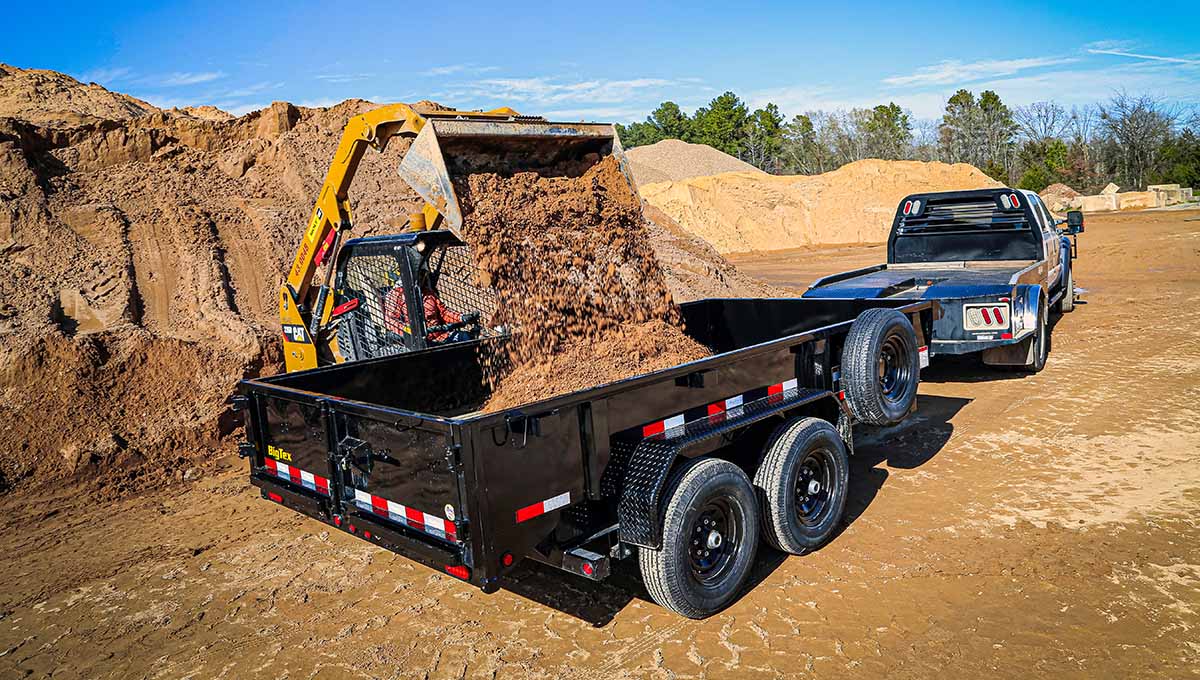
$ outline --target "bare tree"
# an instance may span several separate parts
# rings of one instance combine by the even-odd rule
[[[1144,187],[1149,174],[1155,167],[1160,148],[1168,140],[1183,112],[1179,107],[1165,105],[1162,100],[1146,95],[1132,95],[1119,90],[1108,102],[1099,105],[1100,126],[1115,153],[1119,177],[1131,187]]]
[[[1069,122],[1069,116],[1063,107],[1053,102],[1042,101],[1033,103],[1027,106],[1017,107],[1015,111],[1015,119],[1020,131],[1023,136],[1032,141],[1041,143],[1062,136]]]

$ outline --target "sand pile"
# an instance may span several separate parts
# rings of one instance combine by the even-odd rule
[[[481,283],[496,289],[501,307],[497,321],[516,329],[514,337],[500,348],[500,355],[484,357],[494,392],[484,410],[496,410],[635,375],[641,368],[663,360],[667,366],[708,354],[679,331],[679,315],[651,246],[638,199],[613,157],[605,158],[579,176],[547,176],[523,171],[510,176],[478,172],[455,181],[464,216],[463,235],[479,266]],[[635,362],[626,351],[634,339],[658,331],[664,342],[648,344]],[[667,355],[651,351],[656,348],[668,350]]]
[[[126,95],[112,92],[94,83],[85,85],[67,75],[48,70],[22,69],[0,63],[0,117],[18,117],[31,122],[48,125],[71,125],[104,120],[127,120],[160,111],[147,102]]]
[[[1054,183],[1045,188],[1039,195],[1043,200],[1051,211],[1060,212],[1066,209],[1073,199],[1082,195],[1067,185],[1060,183]]]
[[[774,176],[761,173],[730,173],[640,186],[640,192],[647,202],[663,211],[685,229],[711,243],[719,253],[775,250],[804,246],[873,243],[885,242],[898,201],[907,194],[926,191],[959,190],[1001,186],[971,165],[897,161],[865,160],[852,163],[832,172],[814,176]]]
[[[668,139],[646,146],[636,147],[626,152],[635,181],[640,186],[652,183],[684,180],[699,176],[713,175],[728,172],[749,172],[759,174],[767,174],[752,165],[704,144],[694,144],[672,139]]]

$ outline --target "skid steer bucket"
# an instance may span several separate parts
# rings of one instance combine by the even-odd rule
[[[533,117],[514,117],[506,120],[434,119],[427,122],[415,139],[399,167],[399,175],[442,215],[445,227],[459,236],[463,218],[454,187],[454,179],[476,173],[493,172],[507,176],[519,172],[531,171],[548,176],[579,176],[606,156],[615,155],[632,191],[636,188],[614,127],[610,124],[550,122]]]

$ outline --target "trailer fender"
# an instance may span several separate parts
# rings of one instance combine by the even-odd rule
[[[846,444],[848,452],[853,453],[851,428],[852,418],[845,404],[830,392],[819,390],[801,390],[794,400],[747,413],[740,418],[730,420],[700,433],[684,434],[674,437],[655,436],[643,439],[636,445],[625,467],[618,505],[619,536],[622,542],[654,549],[662,548],[662,492],[676,460],[704,442],[777,414],[789,417],[800,410],[833,422]]]

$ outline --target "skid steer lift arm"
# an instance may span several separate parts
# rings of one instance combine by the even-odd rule
[[[368,147],[382,153],[393,136],[417,137],[430,118],[476,121],[508,121],[519,114],[507,107],[484,112],[464,112],[448,110],[420,112],[405,104],[398,103],[384,106],[354,117],[346,125],[286,281],[280,291],[280,314],[284,338],[284,356],[288,372],[318,366],[317,336],[330,313],[332,299],[328,294],[332,266],[328,267],[326,279],[320,286],[313,287],[313,276],[324,262],[332,262],[341,235],[350,229],[353,221],[348,192],[360,162]],[[434,206],[426,204],[421,213],[410,216],[410,226],[417,229],[436,228],[442,216]]]

